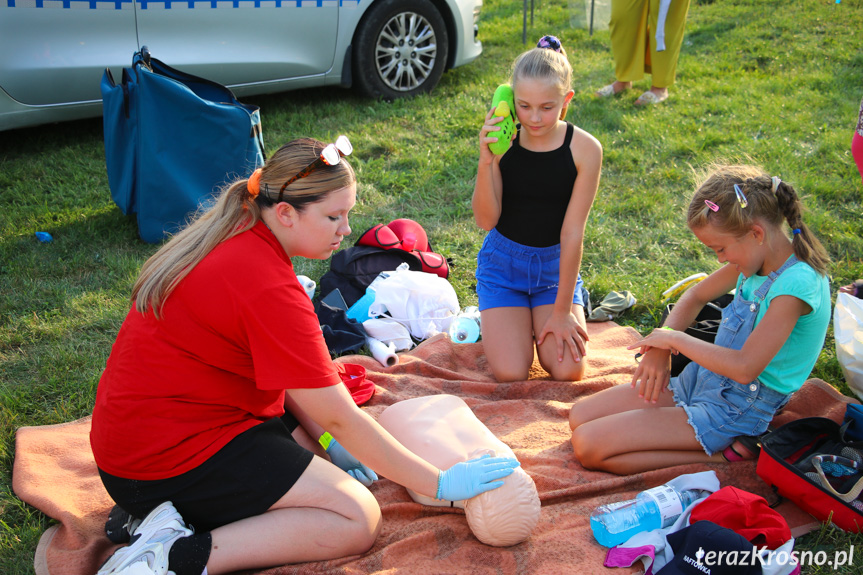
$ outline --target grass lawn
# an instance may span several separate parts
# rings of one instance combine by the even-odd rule
[[[677,78],[669,100],[653,108],[635,109],[631,103],[650,83],[645,78],[623,97],[599,101],[592,92],[614,78],[608,30],[589,31],[572,25],[585,0],[545,0],[537,3],[527,45],[549,32],[561,37],[575,69],[575,96],[567,118],[596,136],[604,147],[604,167],[598,195],[588,223],[582,274],[596,304],[608,291],[630,290],[639,302],[619,320],[645,333],[655,327],[663,308],[661,292],[676,281],[695,272],[716,270],[716,258],[686,230],[684,211],[693,188],[693,175],[714,160],[758,163],[802,193],[808,210],[804,218],[832,254],[831,289],[863,276],[863,186],[849,149],[863,90],[863,54],[858,33],[863,29],[863,1],[847,0],[692,0]],[[131,285],[141,265],[157,248],[139,241],[134,218],[123,216],[111,200],[105,169],[101,119],[0,133],[0,574],[29,574],[38,537],[52,521],[14,497],[10,487],[16,428],[70,421],[90,414],[99,376],[126,311]],[[486,0],[479,25],[485,52],[474,63],[447,73],[433,95],[389,103],[366,100],[346,89],[307,90],[244,100],[261,106],[266,144],[271,152],[290,139],[309,135],[327,141],[348,133],[356,151],[350,159],[359,174],[359,202],[351,221],[355,234],[400,216],[421,221],[436,248],[456,262],[451,280],[463,306],[475,304],[475,258],[484,234],[473,222],[470,203],[476,167],[478,132],[496,86],[506,80],[511,62],[523,50],[521,2]],[[827,527],[797,543],[801,549],[830,552],[858,547],[857,565],[836,572],[830,566],[806,567],[805,573],[859,573],[863,564],[863,538]],[[848,393],[830,334],[813,373]],[[329,263],[298,259],[297,272],[318,280]],[[35,231],[51,232],[53,243],[38,243]]]

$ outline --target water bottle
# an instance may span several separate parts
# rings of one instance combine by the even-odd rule
[[[474,306],[469,306],[459,313],[450,325],[449,334],[452,341],[456,343],[475,343],[480,339],[481,333],[481,317],[478,307]]]
[[[590,521],[595,539],[602,545],[610,548],[625,542],[636,533],[669,527],[692,502],[703,496],[701,490],[688,490],[680,491],[669,485],[663,485],[639,493],[635,499],[600,506],[591,514]]]

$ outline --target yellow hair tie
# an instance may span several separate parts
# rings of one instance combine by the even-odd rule
[[[252,199],[255,199],[259,195],[260,191],[260,180],[262,172],[262,168],[257,168],[248,179],[247,188]]]

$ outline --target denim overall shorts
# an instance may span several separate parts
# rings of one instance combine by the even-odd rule
[[[775,413],[786,404],[791,395],[778,392],[763,385],[758,378],[745,385],[707,370],[694,362],[690,362],[678,376],[671,379],[669,386],[673,393],[675,403],[686,411],[689,424],[693,427],[696,437],[708,455],[718,452],[730,445],[736,437],[758,435],[765,432]],[[771,286],[781,273],[799,261],[793,255],[781,268],[769,274],[768,278],[756,292],[752,301],[745,301],[738,291],[731,303],[723,309],[722,318],[715,341],[716,345],[736,350],[741,349],[754,328],[758,311]]]

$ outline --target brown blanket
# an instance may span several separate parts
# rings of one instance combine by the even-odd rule
[[[401,364],[386,369],[368,356],[351,356],[342,361],[362,364],[377,387],[374,398],[362,408],[375,416],[392,403],[413,397],[444,393],[462,397],[486,426],[511,447],[536,484],[542,503],[541,519],[529,541],[507,548],[487,547],[474,538],[460,509],[424,507],[412,501],[405,489],[384,478],[371,487],[383,510],[383,529],[373,549],[362,555],[332,561],[278,567],[262,572],[273,575],[296,573],[369,574],[402,571],[412,573],[622,573],[628,570],[603,568],[606,550],[592,539],[588,515],[599,504],[631,498],[638,492],[683,474],[714,469],[723,485],[732,485],[774,499],[766,485],[755,474],[755,462],[681,466],[625,477],[586,470],[574,459],[569,441],[568,415],[570,406],[581,397],[628,381],[635,366],[632,353],[624,348],[638,339],[636,331],[609,322],[589,325],[591,342],[587,378],[579,383],[551,381],[537,364],[528,381],[498,384],[491,378],[480,344],[453,345],[444,335],[431,338],[409,353],[401,354]],[[88,443],[89,418],[59,425],[18,429],[12,486],[19,498],[60,522],[47,530],[38,545],[34,562],[37,575],[92,575],[113,549],[102,530],[112,503],[100,482]],[[804,416],[821,415],[841,421],[848,399],[820,380],[809,380],[774,423],[779,424]],[[793,507],[781,509],[797,535],[813,526],[812,518]]]

